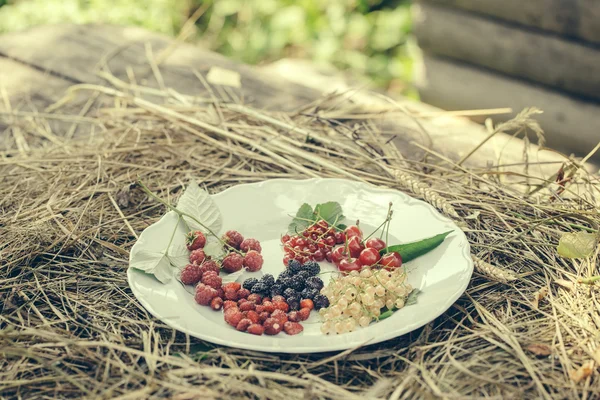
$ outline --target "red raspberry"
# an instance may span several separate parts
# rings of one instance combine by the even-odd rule
[[[255,310],[256,305],[252,302],[246,301],[245,302],[238,306],[241,311],[246,311]]]
[[[204,261],[206,257],[205,253],[203,249],[196,249],[198,250],[193,250],[190,254],[189,258],[189,262],[193,264],[199,265]]]
[[[204,247],[206,243],[206,238],[204,234],[200,231],[192,231],[187,234],[185,239],[187,250],[192,251]]]
[[[248,298],[251,293],[248,289],[246,289],[243,288],[238,291],[238,297],[242,299],[244,299]]]
[[[220,289],[217,289],[218,294],[216,295],[222,299],[226,298],[225,297],[224,292],[222,288],[218,288]]]
[[[284,330],[286,334],[291,335],[295,335],[302,332],[303,331],[303,327],[300,323],[294,322],[289,321],[284,324]]]
[[[208,286],[201,283],[196,286],[195,295],[195,301],[199,304],[206,306],[208,306],[214,297],[215,298],[217,295],[217,290],[209,286]]]
[[[263,326],[265,329],[265,333],[268,335],[275,335],[281,332],[283,328],[283,327],[282,323],[281,325],[278,320],[273,318],[267,318],[263,324]]]
[[[233,273],[238,271],[242,269],[244,258],[240,254],[236,253],[229,253],[222,261],[222,266],[223,270],[229,273]]]
[[[246,318],[250,319],[253,323],[258,323],[260,322],[260,318],[258,313],[255,312],[257,311],[251,310],[246,312]]]
[[[255,335],[261,335],[264,333],[264,329],[262,325],[258,324],[253,324],[248,327],[247,332],[252,334]]]
[[[223,289],[225,290],[228,289],[232,289],[236,291],[236,292],[240,290],[241,288],[241,284],[237,282],[230,282],[223,285]]]
[[[227,300],[223,302],[223,310],[225,311],[230,308],[233,307],[237,307],[237,303],[235,301]]]
[[[238,292],[232,288],[226,288],[225,290],[224,288],[224,293],[225,299],[235,301],[239,300],[238,299]]]
[[[222,279],[222,278],[217,275],[214,271],[208,271],[202,275],[202,283],[215,289],[216,290],[221,289]]]
[[[202,276],[202,272],[200,268],[196,265],[192,264],[187,264],[183,269],[180,276],[181,282],[186,285],[195,285],[200,281]]]
[[[208,258],[206,258],[202,264],[200,266],[202,273],[204,273],[208,271],[213,271],[217,273],[218,275],[220,272],[220,268],[217,263],[213,260]]]
[[[239,250],[240,246],[244,239],[242,235],[238,232],[234,230],[230,230],[225,233],[221,239],[227,244],[237,250]]]
[[[279,323],[283,325],[284,323],[288,321],[288,319],[287,315],[284,311],[277,309],[271,314],[271,318],[272,318],[276,319]]]
[[[303,299],[302,301],[301,299],[300,306],[302,308],[307,308],[310,310],[314,309],[314,304],[312,300],[310,299]]]
[[[265,311],[269,313],[273,313],[275,310],[276,309],[272,302],[268,301],[263,301],[262,307],[263,305]]]
[[[250,272],[254,272],[259,271],[262,267],[264,261],[262,255],[258,252],[254,250],[250,250],[245,256],[243,260],[243,264],[246,269]]]
[[[287,313],[289,310],[289,305],[284,301],[273,301],[273,304],[276,310],[280,310]]]
[[[311,311],[309,308],[301,308],[298,312],[298,317],[299,321],[304,321],[308,319]]]
[[[259,241],[255,239],[251,238],[246,238],[248,239],[243,240],[239,247],[241,251],[245,252],[249,252],[250,250],[254,250],[259,253],[261,253],[262,249]]]
[[[286,301],[284,297],[280,295],[276,295],[275,297],[274,295],[271,301],[275,303],[276,302],[284,302]]]
[[[233,308],[234,307],[230,308],[224,312],[224,321],[235,328],[239,322],[243,319],[243,315],[237,307]]]
[[[260,304],[262,300],[261,296],[258,294],[250,294],[247,299],[257,304]]]
[[[299,320],[299,318],[298,311],[291,311],[288,315],[288,317],[289,321],[296,322],[300,321]]]
[[[244,318],[243,319],[242,318],[238,324],[237,323],[236,329],[239,331],[245,332],[253,322],[250,319]]]
[[[219,297],[216,297],[211,300],[210,306],[213,310],[217,311],[222,309],[223,307],[223,299]]]
[[[259,321],[260,323],[264,323],[270,316],[270,314],[266,312],[263,312],[259,313]]]

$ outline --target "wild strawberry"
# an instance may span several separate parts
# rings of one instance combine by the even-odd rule
[[[230,230],[225,233],[221,239],[224,242],[228,245],[236,249],[237,250],[239,250],[240,246],[244,239],[242,235],[238,232],[234,230]]]
[[[225,288],[224,291],[224,297],[226,300],[237,301],[238,299],[238,291],[237,291],[232,288]]]
[[[255,303],[256,304],[261,304],[262,300],[261,296],[260,295],[256,293],[251,293],[247,298],[247,300]]]
[[[211,303],[212,299],[217,296],[217,290],[209,286],[208,286],[201,283],[196,286],[195,293],[195,301],[199,304],[207,306]]]
[[[207,271],[207,272],[203,274],[201,282],[206,285],[211,287],[217,290],[221,288],[222,280],[222,278],[217,275],[214,271]]]
[[[220,289],[217,289],[217,297],[221,297],[219,298],[223,299],[225,298],[224,292],[222,288],[218,288]]]
[[[255,324],[250,325],[247,330],[248,333],[255,335],[262,335],[264,332],[264,328],[262,325],[258,324],[255,323]]]
[[[222,266],[223,270],[229,273],[237,272],[237,271],[241,270],[243,265],[244,259],[240,254],[232,252],[225,257],[222,261]]]
[[[236,291],[239,291],[241,288],[241,284],[237,282],[230,282],[223,285],[223,289],[232,289]]]
[[[247,238],[242,241],[240,245],[239,249],[244,252],[247,252],[251,250],[255,250],[256,252],[261,253],[262,249],[259,241],[255,239],[251,238]]]
[[[274,306],[276,310],[280,310],[284,312],[288,312],[289,310],[289,306],[287,302],[283,301],[273,301],[272,303]]]
[[[271,314],[271,318],[272,318],[276,319],[282,326],[286,321],[287,323],[288,319],[287,314],[283,311],[279,309],[277,309]]]
[[[270,335],[275,335],[281,332],[283,328],[283,325],[279,323],[277,319],[273,318],[267,318],[263,324],[263,326],[265,329],[265,334]]]
[[[298,317],[299,321],[304,321],[308,319],[311,311],[309,308],[301,308],[298,312]]]
[[[262,300],[262,301],[263,306],[265,302],[271,302],[271,298],[267,296],[268,297],[264,297]]]
[[[299,320],[299,318],[298,311],[290,311],[292,312],[288,313],[288,320],[294,322],[298,322]]]
[[[199,265],[205,260],[206,256],[206,255],[203,249],[196,249],[191,252],[189,256],[189,262],[193,264]]]
[[[240,310],[236,307],[237,308],[231,308],[225,311],[224,314],[224,318],[225,322],[235,328],[239,322],[243,319],[243,315]]]
[[[250,319],[244,318],[240,320],[236,327],[236,330],[243,332],[244,332],[248,329],[251,324],[252,326],[252,322]]]
[[[247,299],[251,293],[248,289],[243,288],[238,291],[238,297],[241,299]]]
[[[245,301],[245,302],[238,306],[241,311],[246,311],[255,310],[255,306],[256,307],[254,303],[249,301]]]
[[[273,313],[275,310],[276,309],[272,302],[268,301],[263,301],[262,307],[263,305],[265,311],[269,313]]]
[[[187,264],[183,269],[180,276],[181,282],[186,285],[195,285],[200,281],[202,277],[202,273],[201,268],[194,264]]]
[[[259,252],[254,250],[249,250],[243,259],[243,266],[250,272],[254,272],[258,271],[262,268],[264,261],[262,256]]]
[[[215,297],[211,300],[210,305],[210,306],[213,310],[218,311],[222,309],[224,303],[222,298],[218,297]]]
[[[225,300],[223,304],[223,310],[225,311],[230,308],[235,307],[237,307],[237,303],[234,301],[229,300]]]
[[[277,296],[273,296],[271,301],[275,303],[276,302],[285,302],[285,297],[281,295],[275,295]]]
[[[220,270],[220,268],[217,263],[209,258],[206,258],[202,264],[200,266],[202,273],[204,273],[208,271],[213,271],[219,274]]]
[[[284,330],[286,334],[291,335],[295,335],[302,332],[303,331],[303,327],[300,323],[294,322],[289,321],[284,324]]]
[[[266,311],[264,306],[262,305],[256,305],[255,310],[257,313],[261,314],[261,313]]]
[[[187,233],[185,238],[187,250],[192,251],[204,247],[206,243],[206,238],[204,234],[200,231],[194,231]]]
[[[314,309],[314,304],[312,300],[310,299],[303,299],[302,301],[301,299],[300,306],[302,308],[307,308],[310,310]]]
[[[258,313],[255,312],[257,311],[249,310],[251,311],[247,311],[246,318],[250,319],[253,323],[260,323],[260,318]]]
[[[261,324],[265,322],[270,316],[270,314],[266,312],[263,312],[259,313],[259,321]]]

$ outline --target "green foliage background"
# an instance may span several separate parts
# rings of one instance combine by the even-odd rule
[[[416,46],[411,38],[410,1],[406,0],[209,0],[122,0],[113,2],[105,0],[0,0],[0,32],[16,31],[40,24],[71,23],[108,23],[124,25],[134,25],[173,36],[177,35],[185,22],[198,7],[209,6],[197,23],[195,34],[188,39],[237,60],[253,64],[268,62],[284,57],[301,57],[349,71],[356,76],[368,77],[375,85],[392,91],[413,94],[410,85],[413,73],[413,61],[417,55]]]

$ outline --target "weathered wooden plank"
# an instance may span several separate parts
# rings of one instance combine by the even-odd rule
[[[471,0],[426,0],[434,3],[466,10],[498,18],[504,20],[573,38],[600,44],[600,2],[596,0]]]
[[[583,157],[600,141],[600,106],[594,103],[586,102],[540,87],[474,67],[435,57],[425,54],[424,59],[424,68],[418,83],[420,93],[423,101],[450,110],[476,108],[512,107],[515,112],[527,107],[535,106],[545,111],[537,118],[545,131],[548,141],[548,145],[565,151],[572,151]],[[595,159],[599,161],[600,155],[596,154]]]
[[[415,10],[415,30],[420,46],[427,51],[455,59],[465,61],[513,76],[540,83],[572,93],[600,100],[600,50],[574,42],[532,31],[517,29],[513,26],[459,11],[422,2]]]

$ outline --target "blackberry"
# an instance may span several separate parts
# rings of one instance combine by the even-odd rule
[[[288,277],[281,279],[280,284],[285,288],[290,288],[292,284],[292,278]]]
[[[293,275],[291,271],[292,270],[286,269],[278,275],[278,280],[280,280],[287,277],[291,277]]]
[[[329,307],[329,301],[327,297],[321,294],[317,294],[313,299],[314,305],[316,310]]]
[[[300,308],[300,301],[299,297],[292,297],[291,299],[287,299],[287,302],[291,311],[298,311]]]
[[[296,275],[296,276],[305,281],[310,277],[310,275],[307,271],[303,270]]]
[[[283,293],[285,289],[281,284],[275,283],[276,284],[272,285],[270,291],[271,297],[273,297],[277,295],[283,295]]]
[[[258,283],[258,279],[254,278],[249,278],[244,281],[242,286],[243,288],[248,290],[252,290],[252,287]]]
[[[301,291],[301,298],[304,299],[309,299],[313,300],[315,296],[319,294],[319,291],[313,288],[307,287]]]
[[[318,291],[322,289],[324,286],[324,284],[321,278],[317,276],[311,276],[306,280],[305,285],[307,287],[315,289]]]
[[[265,295],[270,291],[270,289],[264,282],[260,282],[260,281],[254,285],[251,290],[252,293],[256,293],[264,296]]]
[[[304,279],[303,279],[299,276],[295,276],[291,278],[290,283],[290,287],[297,291],[301,291],[304,288],[305,284]]]
[[[308,272],[309,275],[316,275],[320,273],[320,268],[319,264],[315,261],[307,261],[303,266],[303,270],[307,272]]]
[[[298,294],[295,290],[291,288],[288,288],[283,291],[283,295],[286,299],[298,296]]]
[[[298,273],[302,268],[302,266],[299,261],[292,259],[288,262],[288,268],[291,272],[294,275]]]
[[[261,277],[260,281],[269,287],[273,285],[275,282],[274,276],[270,274],[266,274]]]

